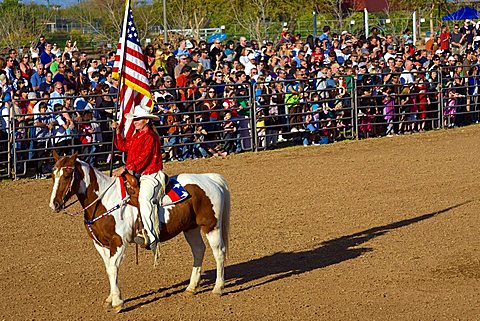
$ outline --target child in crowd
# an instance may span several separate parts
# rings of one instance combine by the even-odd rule
[[[453,128],[455,125],[455,120],[457,109],[457,98],[464,96],[459,94],[453,89],[449,89],[448,92],[448,97],[446,102],[446,106],[444,112],[444,126],[449,128]]]
[[[194,136],[194,140],[193,151],[194,158],[203,157],[201,158],[205,158],[209,155],[205,148],[205,138],[208,133],[207,132],[200,123],[195,128]]]
[[[408,133],[410,128],[409,124],[407,122],[409,118],[410,108],[413,102],[411,96],[410,92],[411,92],[409,85],[408,87],[404,87],[401,93],[400,104],[400,110],[399,108],[400,114],[399,125],[398,134]]]
[[[257,146],[260,150],[266,147],[266,135],[265,110],[262,108],[257,108],[256,119],[257,119],[256,123],[257,135],[258,139]]]
[[[36,157],[40,159],[37,163],[37,172],[36,174],[37,178],[46,178],[46,174],[49,170],[45,166],[46,164],[43,158],[47,157],[47,149],[50,145],[51,132],[53,128],[53,120],[50,114],[47,113],[47,106],[46,102],[42,101],[39,105],[39,110],[40,114],[36,114],[34,117],[34,125],[36,128],[36,138],[35,149],[37,149],[36,153]]]
[[[181,159],[184,160],[188,159],[193,158],[194,154],[193,150],[194,128],[191,121],[190,115],[186,114],[187,115],[183,115],[183,121],[181,124],[181,140],[183,147],[182,145],[181,152]]]
[[[232,120],[232,116],[231,112],[226,112],[222,126],[224,131],[224,135],[223,138],[225,142],[224,143],[224,151],[229,154],[234,153],[236,148],[236,144],[235,140],[237,136],[237,124]]]
[[[394,117],[395,113],[394,98],[392,95],[392,90],[389,86],[384,92],[385,95],[383,99],[383,112],[384,118],[387,122],[387,126],[386,135],[389,137],[393,136],[394,132]]]
[[[81,154],[83,153],[84,161],[92,165],[95,165],[95,154],[96,149],[94,136],[98,124],[93,121],[93,114],[91,110],[84,110],[81,114],[80,118],[77,118],[79,138],[82,145]]]

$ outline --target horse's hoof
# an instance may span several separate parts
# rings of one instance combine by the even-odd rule
[[[223,289],[218,289],[214,288],[212,292],[214,295],[221,296],[223,295]]]
[[[118,305],[119,306],[112,307],[113,309],[112,311],[116,313],[118,313],[122,312],[122,310],[124,306],[123,302],[122,304]]]
[[[187,288],[185,291],[185,294],[191,295],[195,295],[196,294],[196,290],[195,289],[191,289]]]
[[[112,306],[111,301],[105,301],[103,305],[104,308],[108,310],[112,309]]]

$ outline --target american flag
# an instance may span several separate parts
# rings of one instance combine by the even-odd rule
[[[123,25],[122,32],[117,48],[115,62],[112,71],[112,76],[118,79],[120,83],[119,94],[119,113],[120,125],[123,130],[124,137],[132,137],[134,130],[132,124],[132,120],[128,120],[124,117],[134,106],[139,105],[147,106],[151,111],[154,105],[151,94],[143,54],[135,25],[129,0],[127,0]],[[123,51],[126,46],[126,53]]]

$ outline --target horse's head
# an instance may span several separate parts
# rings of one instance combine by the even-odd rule
[[[78,176],[76,172],[76,161],[78,153],[73,154],[75,155],[60,157],[54,150],[53,155],[56,162],[52,173],[52,177],[54,181],[50,202],[50,206],[53,211],[58,212],[64,207],[66,202],[75,194],[74,188],[73,187]]]

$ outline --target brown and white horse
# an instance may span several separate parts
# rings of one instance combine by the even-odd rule
[[[133,241],[134,226],[137,216],[137,208],[122,201],[120,180],[106,175],[84,162],[77,159],[77,155],[61,157],[54,153],[56,162],[53,171],[54,183],[49,206],[56,212],[62,210],[69,199],[75,194],[84,209],[84,223],[88,233],[104,261],[110,284],[110,293],[106,301],[106,306],[114,308],[117,312],[123,308],[123,302],[117,280],[118,270],[123,258],[127,245]],[[193,267],[189,285],[185,291],[194,293],[199,285],[201,270],[205,249],[200,230],[204,232],[213,252],[216,261],[217,273],[213,293],[221,295],[224,287],[224,262],[228,248],[228,242],[230,207],[230,195],[227,183],[220,174],[180,174],[175,178],[190,194],[189,198],[180,203],[159,208],[159,219],[161,223],[160,241],[164,242],[183,232],[193,254]]]

